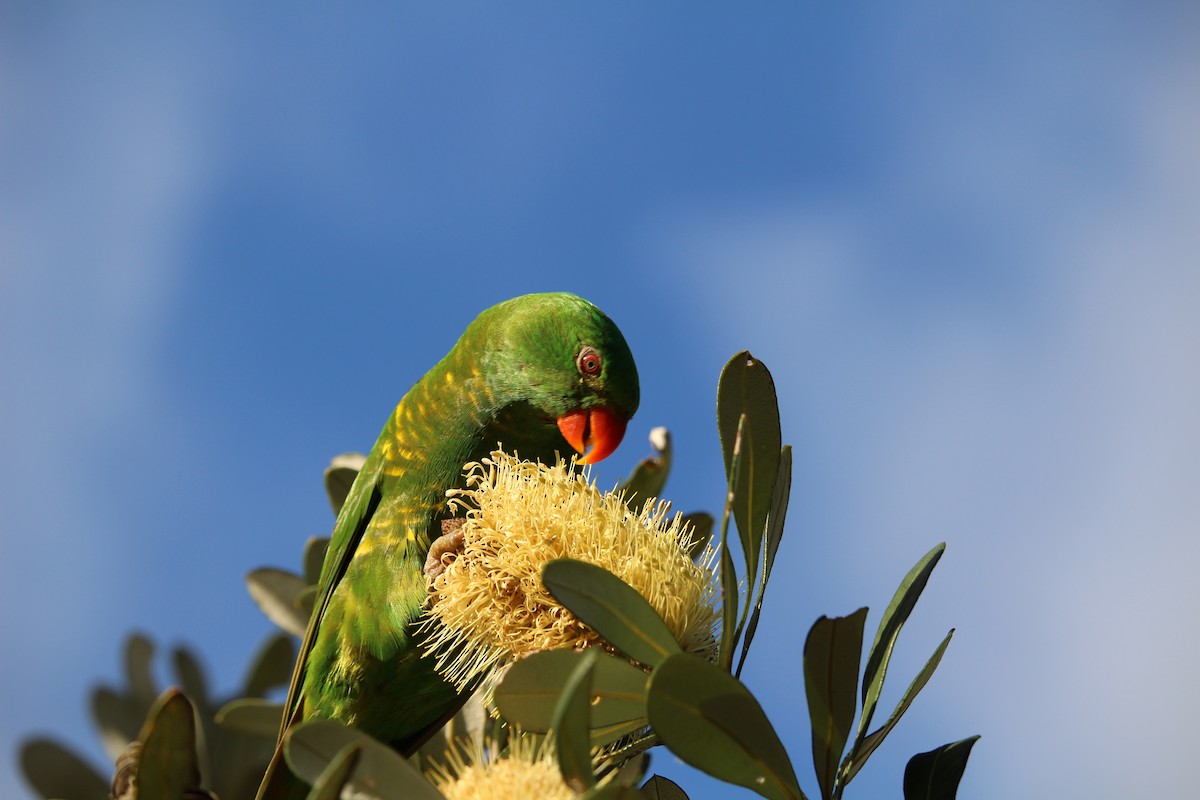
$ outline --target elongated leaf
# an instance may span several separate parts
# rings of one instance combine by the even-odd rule
[[[863,678],[862,693],[863,705],[853,751],[859,750],[873,717],[882,689],[892,651],[900,631],[926,585],[929,577],[945,549],[945,543],[940,543],[924,556],[905,576],[883,615],[869,654]]]
[[[670,435],[666,427],[656,427],[649,433],[649,440],[655,451],[653,455],[642,460],[622,483],[618,485],[616,491],[623,494],[627,506],[636,512],[640,511],[646,500],[660,497],[670,470],[672,455]]]
[[[288,767],[297,775],[310,783],[316,782],[330,764],[349,746],[361,747],[359,762],[352,771],[348,783],[352,791],[387,800],[445,800],[442,794],[405,759],[395,751],[359,731],[329,720],[316,719],[305,722],[293,729],[286,738],[284,752]]]
[[[146,709],[140,708],[135,698],[118,694],[110,688],[101,686],[92,693],[92,712],[107,754],[114,761],[119,757],[129,743],[137,739],[146,715]]]
[[[619,650],[631,658],[649,666],[654,666],[667,656],[680,650],[667,625],[649,603],[637,591],[603,568],[589,563],[568,559],[556,559],[545,566],[542,576],[543,583],[555,599]]]
[[[759,622],[766,587],[769,580],[783,532],[787,509],[790,497],[792,464],[791,445],[786,445],[780,450],[779,471],[776,481],[763,542],[764,559],[753,606],[753,610],[748,622],[737,669],[735,675],[739,677]]]
[[[154,644],[142,634],[133,634],[127,639],[125,655],[126,672],[131,691],[131,696],[138,704],[143,713],[153,705],[159,694],[152,672],[152,662],[154,651]]]
[[[908,763],[904,775],[903,788],[905,800],[954,800],[960,782],[973,746],[980,737],[976,735],[914,756]]]
[[[787,754],[760,705],[742,684],[722,669],[691,655],[677,654],[665,659],[651,674],[647,704],[651,725],[663,742],[677,757],[717,778],[748,788],[764,797],[791,800],[804,797]]]
[[[729,525],[733,516],[734,506],[745,477],[743,459],[745,451],[744,438],[748,435],[746,430],[747,420],[743,414],[739,419],[734,439],[730,464],[727,473],[729,483],[722,519],[719,546],[719,576],[722,592],[722,622],[719,654],[721,666],[727,671],[731,671],[733,658],[739,633],[737,626],[737,615],[740,603],[736,573],[729,548]]]
[[[842,784],[848,784],[895,726],[927,683],[936,669],[954,633],[952,628],[922,669],[911,683],[898,704],[885,724],[865,738],[860,744],[856,743],[843,767]]]
[[[743,458],[745,475],[734,506],[734,515],[743,547],[747,575],[752,579],[758,574],[758,562],[763,534],[778,472],[781,436],[777,399],[772,377],[766,367],[746,350],[734,355],[723,369],[718,385],[717,408],[718,423],[727,476],[731,475],[739,418],[744,414],[747,421]]]
[[[335,515],[339,513],[360,470],[366,458],[363,454],[350,452],[342,454],[332,459],[330,466],[326,468],[324,474],[325,488]]]
[[[495,705],[505,719],[527,731],[542,733],[551,729],[557,702],[573,671],[585,657],[584,653],[566,650],[553,650],[534,654],[513,664],[494,693]],[[598,652],[592,676],[590,719],[593,745],[601,746],[624,734],[647,726],[645,696],[648,675],[621,658]]]
[[[811,724],[813,761],[822,797],[827,800],[833,796],[835,780],[843,751],[854,723],[864,625],[867,612],[865,607],[845,617],[828,618],[823,616],[811,628],[806,640],[803,657],[806,694]]]
[[[556,754],[561,774],[565,783],[577,793],[582,793],[596,784],[592,766],[589,730],[592,675],[598,657],[594,650],[585,654],[572,671],[556,705],[553,723]]]
[[[109,793],[109,782],[81,758],[55,741],[38,738],[23,742],[20,749],[20,766],[26,780],[40,798],[69,798],[73,800],[107,800]]]
[[[298,611],[306,618],[311,617],[316,604],[318,589],[318,585],[310,585],[298,594],[293,602]]]
[[[361,759],[362,747],[357,744],[348,744],[340,751],[317,778],[305,800],[338,800],[343,789],[349,781],[351,773]]]
[[[181,687],[190,700],[200,709],[206,708],[209,701],[207,683],[203,669],[194,653],[185,647],[176,647],[172,654],[175,671],[179,679]]]
[[[283,704],[269,701],[261,698],[248,697],[231,701],[218,710],[215,716],[215,722],[227,728],[272,739],[277,736],[281,725],[283,710]]]
[[[295,602],[297,597],[309,584],[298,575],[274,568],[259,568],[248,574],[246,579],[249,592],[253,600],[268,618],[285,631],[299,637],[303,637],[307,628],[308,618],[297,606]]]
[[[186,788],[200,786],[200,775],[196,746],[197,742],[193,707],[185,695],[177,689],[168,689],[154,705],[140,735],[142,746],[136,774],[139,800],[175,800],[182,797]]]
[[[580,800],[644,800],[644,796],[635,788],[612,783],[608,783],[601,786],[597,786],[578,796]]]
[[[330,542],[329,537],[310,537],[306,542],[303,555],[303,578],[310,586],[318,583],[323,564]]]
[[[736,571],[728,548],[723,542],[720,557],[720,577],[722,589],[722,626],[720,648],[720,664],[727,672],[731,671],[733,655],[736,645],[736,616],[739,598]]]
[[[711,514],[704,512],[692,512],[683,516],[682,523],[692,529],[692,544],[688,549],[688,555],[694,562],[704,553],[711,539],[714,526],[714,520]]]
[[[292,638],[284,634],[276,634],[267,640],[261,647],[247,673],[244,692],[247,697],[262,697],[273,688],[287,685],[290,680],[296,656],[296,646]]]
[[[642,796],[647,800],[690,800],[683,789],[672,781],[657,774],[649,779],[641,788]]]

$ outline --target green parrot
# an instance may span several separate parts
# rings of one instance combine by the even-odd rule
[[[425,560],[432,543],[442,535],[441,522],[449,517],[446,490],[462,485],[463,465],[486,456],[499,445],[523,458],[550,463],[573,450],[585,454],[580,463],[596,463],[618,446],[640,399],[638,377],[632,354],[616,325],[592,303],[569,293],[550,293],[521,296],[484,310],[468,327],[454,347],[399,402],[362,467],[337,518],[318,584],[317,600],[293,674],[276,753],[259,790],[259,798],[293,797],[298,788],[280,758],[283,734],[296,722],[313,717],[331,718],[356,727],[410,755],[450,717],[465,700],[435,672],[432,658],[422,658],[414,627],[427,595]]]

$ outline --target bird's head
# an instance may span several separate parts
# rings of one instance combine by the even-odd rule
[[[568,293],[530,294],[501,303],[481,315],[488,341],[486,374],[493,393],[507,401],[528,403],[548,424],[555,424],[568,444],[583,455],[580,463],[595,463],[608,456],[620,443],[628,421],[639,406],[639,385],[636,367],[627,343],[616,325],[590,302]]]

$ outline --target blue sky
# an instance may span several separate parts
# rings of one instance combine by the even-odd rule
[[[765,704],[809,790],[814,790],[798,671],[804,632],[815,617],[872,606],[872,625],[908,566],[940,539],[949,548],[898,647],[888,705],[951,626],[959,631],[930,687],[849,791],[850,797],[898,796],[903,763],[912,753],[980,732],[961,796],[1184,796],[1193,785],[1191,722],[1200,709],[1196,639],[1200,448],[1200,146],[1200,16],[1192,3],[869,6],[773,3],[737,8],[678,3],[358,5],[354,7],[0,4],[0,603],[1,796],[23,796],[13,754],[22,735],[51,731],[102,763],[85,705],[91,684],[117,678],[122,638],[131,628],[200,650],[220,690],[230,690],[268,627],[243,591],[242,574],[262,564],[295,566],[304,539],[330,526],[319,473],[332,454],[369,447],[390,408],[481,308],[522,292],[568,289],[593,299],[623,328],[642,370],[643,403],[622,447],[596,474],[609,484],[646,452],[650,427],[671,427],[678,463],[667,493],[681,509],[716,508],[723,488],[712,401],[720,366],[746,347],[773,369],[796,468],[790,527],[745,679]],[[655,765],[698,798],[731,796],[662,756]]]

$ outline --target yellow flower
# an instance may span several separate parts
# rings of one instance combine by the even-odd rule
[[[461,689],[498,667],[533,652],[557,648],[581,648],[604,643],[599,636],[565,609],[547,591],[541,581],[542,568],[551,560],[567,557],[602,566],[637,590],[658,611],[683,649],[706,656],[714,652],[715,598],[711,552],[696,565],[687,554],[693,534],[665,502],[647,501],[640,513],[631,511],[618,494],[599,492],[586,473],[576,473],[573,464],[541,465],[498,451],[482,462],[466,465],[467,489],[452,492],[451,503],[466,511],[460,554],[432,581],[426,627],[431,633],[425,644],[426,654],[437,658],[439,672]]]
[[[534,798],[538,800],[573,800],[577,796],[566,784],[554,758],[554,749],[550,739],[543,740],[540,748],[525,738],[515,738],[509,741],[509,751],[504,758],[486,758],[476,746],[468,759],[455,746],[446,751],[447,765],[434,764],[428,775],[447,800],[510,800],[514,798]]]
[[[563,780],[548,738],[540,748],[521,737],[510,741],[509,753],[503,758],[486,758],[476,750],[470,758],[464,757],[456,747],[451,747],[447,753],[448,765],[435,764],[428,775],[447,800],[572,800],[577,796]]]

